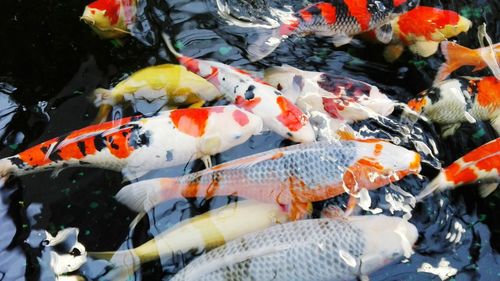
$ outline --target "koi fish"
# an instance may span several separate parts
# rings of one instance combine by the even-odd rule
[[[204,101],[211,101],[221,96],[220,92],[211,84],[204,79],[189,71],[184,66],[169,64],[163,64],[142,69],[134,73],[110,90],[99,88],[94,93],[96,97],[95,104],[100,107],[96,121],[100,123],[105,121],[112,107],[113,106],[126,100],[145,100],[149,103],[156,100],[161,100],[161,106],[166,104],[171,106],[186,105],[193,105],[194,108],[202,105]]]
[[[354,133],[348,124],[371,118],[390,115],[394,111],[395,102],[390,99],[376,87],[354,79],[322,72],[303,71],[287,65],[279,67],[272,67],[265,70],[264,80],[281,91],[284,95],[299,106],[302,110],[310,115],[310,120],[316,129],[319,139],[331,139],[339,130]]]
[[[490,68],[497,80],[500,80],[500,68],[499,64],[500,60],[500,42],[491,46],[484,47],[473,50],[453,42],[445,41],[441,43],[441,50],[446,60],[439,69],[434,82],[437,83],[445,79],[453,72],[463,66],[472,66],[476,67],[471,71],[478,71],[488,67]]]
[[[116,199],[133,210],[140,212],[148,210],[163,201],[176,198],[206,197],[235,195],[268,203],[272,203],[288,207],[291,219],[301,218],[310,211],[311,202],[324,200],[342,194],[347,191],[354,193],[362,188],[375,189],[400,179],[409,174],[420,172],[420,155],[414,152],[387,142],[375,140],[350,140],[333,142],[325,141],[291,146],[272,150],[234,160],[205,170],[175,178],[162,178],[137,182],[126,186],[117,193]],[[353,206],[355,198],[351,197],[349,206]]]
[[[441,171],[417,197],[419,201],[437,190],[442,191],[450,189],[454,189],[460,186],[477,182],[485,182],[490,184],[483,184],[479,189],[481,197],[485,197],[492,193],[497,188],[500,177],[500,137],[473,150],[457,160]]]
[[[408,46],[411,52],[423,57],[429,57],[437,52],[440,42],[456,36],[463,32],[467,32],[472,25],[471,21],[455,12],[450,10],[444,10],[432,7],[420,6],[399,16],[391,22],[393,31],[393,39],[389,45],[385,48],[384,56],[387,61],[392,62],[399,58],[403,51],[405,46]]]
[[[271,29],[270,34],[260,36],[253,42],[249,46],[248,51],[250,60],[255,61],[265,57],[274,51],[279,45],[283,38],[293,35],[297,35],[302,36],[312,34],[329,37],[336,47],[347,44],[351,41],[353,36],[369,30],[375,30],[378,39],[386,44],[391,40],[392,34],[392,29],[389,23],[392,19],[398,15],[414,8],[418,5],[419,0],[338,0],[335,1],[324,1],[307,6],[291,16],[291,18],[280,24],[279,27]]]
[[[262,118],[265,126],[285,138],[291,139],[296,142],[311,142],[315,140],[315,135],[306,115],[280,92],[268,84],[253,76],[249,73],[231,66],[217,62],[191,58],[181,55],[175,50],[169,37],[163,32],[163,37],[169,49],[188,70],[201,76],[211,83],[223,94],[225,98],[239,107],[253,113]]]
[[[329,218],[298,221],[273,226],[264,230],[241,237],[198,257],[175,275],[171,280],[175,281],[256,280],[273,280],[278,281],[301,280],[353,280],[367,275],[405,255],[409,257],[412,252],[412,247],[418,237],[418,231],[414,225],[401,218],[377,215],[333,219]]]
[[[492,76],[480,78],[461,78],[445,80],[427,90],[420,93],[416,98],[409,101],[408,106],[415,111],[424,115],[434,122],[443,126],[443,136],[448,136],[453,134],[460,125],[461,122],[467,122],[474,123],[478,120],[489,120],[496,132],[500,134],[500,81]]]
[[[200,252],[206,249],[214,248],[244,235],[265,229],[273,225],[287,222],[287,216],[281,207],[274,204],[267,204],[249,200],[236,202],[194,217],[180,223],[138,247],[128,250],[113,252],[89,252],[89,256],[100,259],[109,259],[115,267],[118,275],[130,275],[139,268],[140,264],[156,260],[162,257],[168,257],[194,250]]]
[[[136,11],[136,0],[97,0],[86,6],[81,19],[86,23],[103,39],[120,38],[130,33],[128,30],[128,26],[134,22]]]
[[[260,118],[231,105],[196,109],[180,109],[161,112],[156,116],[146,118],[130,117],[91,126],[72,132],[64,136],[54,138],[26,150],[14,156],[8,157],[0,160],[0,176],[12,175],[19,176],[54,169],[59,170],[68,167],[80,166],[95,167],[118,171],[122,171],[128,178],[138,177],[151,170],[184,164],[191,160],[216,154],[243,143],[262,128],[262,122]],[[210,166],[208,159],[204,162]]]

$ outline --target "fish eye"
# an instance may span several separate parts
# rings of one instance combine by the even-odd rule
[[[283,88],[281,84],[279,83],[278,82],[277,88],[280,92]]]

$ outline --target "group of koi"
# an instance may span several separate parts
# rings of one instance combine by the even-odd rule
[[[439,43],[446,61],[441,67],[433,86],[405,104],[391,99],[374,86],[349,78],[329,73],[305,71],[286,65],[270,68],[260,74],[246,71],[223,63],[184,56],[174,49],[170,36],[163,34],[166,45],[181,65],[168,64],[149,67],[134,73],[111,89],[96,89],[96,105],[100,106],[96,124],[47,141],[0,161],[0,177],[17,176],[49,170],[56,172],[68,167],[95,167],[119,171],[132,182],[118,192],[115,199],[137,212],[147,212],[164,201],[182,198],[207,198],[235,195],[245,199],[184,221],[137,248],[115,252],[88,252],[90,257],[108,259],[115,267],[108,278],[125,279],[146,262],[193,250],[212,249],[190,263],[174,276],[173,280],[347,280],[365,276],[404,255],[408,257],[418,237],[418,230],[405,219],[383,215],[349,216],[357,207],[361,192],[380,188],[421,171],[421,155],[385,140],[365,138],[350,126],[357,121],[388,117],[397,106],[407,113],[441,125],[445,136],[451,136],[463,122],[490,121],[493,128],[500,134],[500,44],[491,44],[472,50],[446,40],[468,30],[472,23],[455,12],[417,5],[419,0],[338,0],[321,2],[305,7],[253,43],[248,49],[249,59],[256,60],[268,55],[289,35],[329,36],[336,46],[349,43],[355,35],[388,44],[384,54],[388,61],[397,60],[407,45],[411,52],[426,57],[438,52]],[[500,138],[475,149],[445,168],[416,197],[419,201],[437,190],[453,189],[463,184],[482,183],[481,196],[489,195],[498,185],[500,166]],[[102,38],[116,38],[127,34],[128,26],[134,22],[135,0],[99,0],[87,6],[82,17]],[[265,128],[298,144],[263,152],[213,166],[210,157],[246,142]],[[149,117],[137,116],[104,122],[114,104],[141,99],[158,100],[168,109]],[[183,165],[195,159],[202,159],[207,169],[174,178],[137,179],[152,170]],[[324,212],[322,219],[311,219],[312,203],[345,194],[350,195],[345,212]],[[465,65],[475,66],[474,71],[489,67],[495,76],[474,78],[462,77],[445,80],[453,71]],[[232,105],[203,107],[204,102],[225,98]],[[483,38],[490,39],[483,29]]]

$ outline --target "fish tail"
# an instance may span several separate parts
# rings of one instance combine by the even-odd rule
[[[136,212],[146,212],[158,204],[169,199],[183,197],[180,193],[175,190],[175,186],[173,183],[177,180],[168,178],[163,178],[161,179],[155,179],[136,182],[123,187],[115,196],[116,200]]]
[[[462,58],[464,54],[469,53],[474,53],[474,50],[464,47],[456,43],[447,41],[443,41],[441,44],[441,51],[444,56],[446,61],[442,64],[437,73],[435,78],[434,83],[440,82],[446,78],[454,71],[464,65],[462,63]]]
[[[448,185],[446,181],[445,176],[443,172],[441,172],[438,176],[429,183],[419,194],[415,197],[417,202],[419,202],[423,200],[423,199],[431,194],[437,190],[443,191],[444,190],[448,189]]]
[[[112,281],[113,280],[128,280],[127,277],[132,276],[137,269],[139,269],[141,263],[139,257],[135,254],[133,250],[125,250],[121,251],[97,252],[88,252],[87,255],[95,259],[108,260],[112,265],[112,267],[106,276],[113,277]]]
[[[278,28],[267,30],[261,30],[257,36],[256,40],[249,43],[247,50],[248,55],[248,59],[253,62],[260,60],[266,57],[270,54],[279,46],[284,35],[286,35],[291,28],[287,28],[288,25],[284,24]]]
[[[102,123],[106,121],[108,116],[111,111],[114,104],[114,101],[111,90],[106,89],[102,88],[97,88],[93,93],[95,106],[100,108],[99,109],[97,115],[94,121],[94,124],[98,124]]]

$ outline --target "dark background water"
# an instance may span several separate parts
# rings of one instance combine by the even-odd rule
[[[312,37],[301,38],[295,37],[286,40],[271,56],[250,65],[243,50],[257,30],[237,28],[217,19],[215,3],[211,1],[145,1],[140,11],[140,23],[134,31],[136,37],[110,41],[100,40],[79,18],[88,1],[18,1],[6,0],[0,11],[0,127],[0,157],[9,156],[42,141],[91,124],[96,112],[91,99],[91,92],[97,87],[108,87],[128,73],[150,65],[174,61],[158,40],[159,31],[167,31],[186,47],[182,51],[187,55],[212,59],[253,70],[284,63],[304,69],[338,73],[375,84],[392,97],[404,102],[431,84],[435,71],[443,59],[439,54],[426,60],[407,53],[394,64],[384,63],[382,56],[382,46],[370,45],[363,42],[335,49],[325,40]],[[25,275],[29,279],[48,279],[52,276],[36,259],[42,253],[32,234],[44,229],[54,234],[62,228],[76,227],[80,229],[79,239],[89,251],[110,250],[119,248],[128,235],[128,224],[135,215],[112,198],[123,185],[121,174],[95,169],[82,168],[62,171],[56,179],[45,173],[9,180],[2,192],[0,246],[0,280],[13,280]],[[443,256],[459,271],[454,280],[499,280],[500,223],[498,217],[500,193],[496,192],[484,200],[478,197],[477,186],[466,186],[457,191],[436,196],[418,205],[411,220],[419,229],[421,237],[410,262],[391,265],[372,275],[372,280],[440,280],[434,275],[415,272],[423,261],[436,266]],[[227,199],[168,202],[149,214],[149,220],[143,220],[129,242],[138,245],[176,222],[225,203]],[[473,148],[496,137],[488,123],[464,125],[454,137],[444,140],[438,137],[439,128],[420,123],[415,126],[424,130],[423,139],[435,141],[440,151],[437,157],[445,166]],[[487,21],[489,33],[496,43],[500,41],[500,3],[496,1],[421,1],[427,5],[451,9],[468,16],[474,23],[474,29],[458,37],[459,43],[474,48],[478,47],[475,27]],[[222,162],[259,151],[287,144],[275,134],[266,134],[216,157],[216,162]],[[167,278],[193,257],[186,255],[148,264],[142,268],[142,278],[146,280]],[[235,14],[256,20],[266,15],[268,6],[280,7],[281,1],[244,1],[231,0]],[[416,193],[427,180],[411,176],[400,183],[403,189]],[[374,206],[387,207],[384,196],[395,193],[389,187],[371,193]],[[446,242],[447,232],[455,232],[454,223],[460,223],[466,231],[459,243]],[[133,114],[133,107],[116,107],[117,115]],[[422,174],[431,178],[438,172],[429,165],[425,165]],[[183,167],[161,172],[170,175],[178,175],[187,171]],[[193,170],[201,168],[199,161],[186,167]],[[470,75],[470,68],[464,68],[457,74]],[[368,121],[355,125],[377,128]],[[87,271],[87,278],[98,276],[96,272]],[[331,200],[337,204],[346,198]],[[292,5],[303,5],[299,0]],[[487,75],[486,71],[474,75]]]

